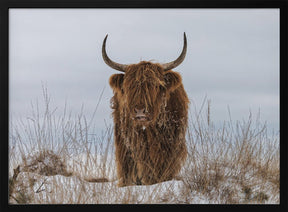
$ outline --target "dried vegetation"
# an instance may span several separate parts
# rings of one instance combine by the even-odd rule
[[[74,117],[67,113],[66,104],[63,115],[55,116],[55,110],[50,111],[50,99],[45,88],[43,89],[44,103],[44,113],[40,112],[38,104],[32,106],[32,116],[24,120],[11,124],[9,147],[9,204],[85,204],[112,203],[127,204],[150,203],[221,204],[280,204],[279,135],[268,135],[266,124],[261,124],[259,113],[255,119],[250,113],[247,120],[234,122],[230,119],[216,126],[211,119],[211,102],[205,100],[199,110],[193,103],[191,105],[187,138],[188,155],[185,165],[176,179],[148,186],[130,186],[122,188],[117,187],[117,181],[114,157],[113,132],[112,128],[108,126],[100,135],[95,135],[91,132],[92,128],[82,112]]]

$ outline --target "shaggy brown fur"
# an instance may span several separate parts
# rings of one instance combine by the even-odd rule
[[[147,185],[170,180],[179,172],[186,158],[187,152],[185,141],[185,134],[187,126],[188,108],[189,101],[183,86],[180,74],[171,70],[164,72],[161,64],[156,64],[149,62],[143,61],[138,64],[129,65],[125,74],[115,74],[111,76],[109,82],[114,91],[114,95],[111,100],[111,106],[113,109],[116,156],[117,172],[119,180],[119,186],[125,186],[135,184],[143,184]],[[135,118],[135,108],[144,108],[147,116],[147,121],[140,121]]]

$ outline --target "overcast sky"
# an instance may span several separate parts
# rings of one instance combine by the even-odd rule
[[[199,109],[205,96],[211,100],[211,115],[214,122],[219,123],[229,119],[227,107],[229,106],[233,120],[248,120],[250,110],[255,118],[260,109],[262,123],[266,121],[269,129],[279,130],[279,9],[273,9],[9,9],[9,97],[10,119],[31,117],[31,101],[42,101],[42,90],[41,83],[46,84],[51,98],[51,107],[61,111],[67,101],[67,108],[77,113],[83,104],[85,116],[90,116],[97,105],[101,91],[105,89],[95,117],[95,121],[97,130],[105,129],[104,119],[108,124],[112,123],[110,100],[113,94],[108,82],[109,77],[118,71],[112,69],[105,64],[101,55],[101,48],[104,37],[108,34],[107,47],[108,55],[115,61],[126,64],[137,63],[142,60],[152,60],[156,62],[169,62],[177,58],[182,50],[183,42],[183,32],[186,32],[188,43],[187,55],[183,63],[174,70],[182,74],[184,87],[192,103],[191,106],[192,112],[194,103]]]

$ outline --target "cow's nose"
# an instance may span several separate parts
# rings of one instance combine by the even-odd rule
[[[141,109],[136,108],[134,109],[135,113],[140,115],[141,114],[145,114],[145,108],[141,108]]]

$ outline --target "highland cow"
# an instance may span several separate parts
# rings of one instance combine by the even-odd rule
[[[174,178],[179,172],[186,159],[187,152],[185,136],[187,125],[189,100],[183,86],[180,74],[171,70],[181,64],[185,57],[187,49],[187,42],[185,32],[184,35],[184,44],[181,55],[174,61],[163,64],[141,61],[140,63],[127,65],[114,62],[107,56],[106,49],[107,34],[103,42],[102,49],[102,55],[105,62],[109,67],[125,73],[121,74],[114,74],[110,77],[109,82],[113,90],[114,95],[111,100],[111,107],[113,111],[116,160],[117,168],[117,173],[119,180],[118,186],[126,186],[135,184],[140,185],[148,185],[170,180]]]

